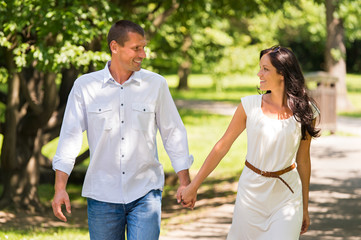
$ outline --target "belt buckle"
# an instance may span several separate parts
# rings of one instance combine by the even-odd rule
[[[261,169],[261,175],[264,176],[265,172],[266,171],[262,171]]]

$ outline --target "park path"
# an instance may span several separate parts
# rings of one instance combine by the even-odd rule
[[[337,117],[337,131],[342,134],[321,137],[312,141],[311,147],[312,169],[309,208],[311,221],[311,225],[309,231],[305,235],[301,236],[300,240],[361,240],[361,123],[361,119],[355,119],[343,117]],[[225,239],[232,220],[233,206],[234,202],[228,202],[217,207],[207,209],[194,214],[190,213],[188,218],[185,216],[179,216],[180,220],[169,224],[161,235],[160,240],[200,240]],[[234,105],[211,102],[198,101],[194,102],[179,101],[175,103],[180,107],[195,108],[205,110],[210,109],[214,113],[229,115],[233,114],[236,108]]]

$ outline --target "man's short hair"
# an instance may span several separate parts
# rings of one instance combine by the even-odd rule
[[[108,46],[110,49],[110,44],[114,39],[119,45],[124,46],[124,43],[129,39],[128,34],[128,32],[138,33],[144,37],[145,36],[145,32],[143,28],[137,24],[128,20],[120,20],[113,24],[109,31],[107,38],[108,42]]]

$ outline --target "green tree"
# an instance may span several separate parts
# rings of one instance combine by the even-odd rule
[[[353,107],[347,96],[346,79],[346,62],[347,58],[346,53],[346,42],[352,42],[356,39],[361,39],[361,31],[359,27],[361,23],[361,12],[360,8],[361,4],[361,0],[347,0],[343,1],[335,0],[325,0],[326,13],[327,35],[325,54],[326,70],[334,76],[338,77],[338,81],[336,85],[337,93],[337,106],[338,110],[347,110]]]
[[[111,21],[109,13],[113,11],[106,1],[75,1],[71,4],[67,1],[43,1],[39,0],[25,1],[16,0],[12,1],[0,1],[0,54],[3,58],[0,63],[7,76],[7,92],[2,92],[1,101],[6,105],[5,122],[1,124],[1,132],[4,136],[1,154],[1,172],[4,188],[0,201],[0,208],[7,206],[35,211],[41,208],[37,192],[39,177],[40,166],[48,166],[52,163],[41,154],[41,149],[44,144],[58,136],[67,96],[75,79],[80,71],[85,72],[89,70],[102,67],[108,55],[100,50],[100,41]]]
[[[191,69],[205,73],[212,74],[216,86],[221,85],[221,80],[225,73],[233,72],[240,65],[235,62],[242,62],[233,58],[237,56],[233,52],[249,44],[247,33],[243,33],[238,28],[240,24],[245,19],[249,19],[257,15],[260,11],[269,13],[282,7],[284,1],[269,1],[261,0],[255,1],[245,0],[241,1],[231,0],[216,1],[210,0],[193,1],[189,0],[182,0],[180,4],[178,11],[170,17],[169,21],[165,25],[159,32],[165,42],[161,48],[174,54],[165,54],[168,58],[171,57],[177,61],[172,61],[178,68],[179,84],[177,89],[188,89],[187,79]],[[232,63],[229,66],[226,59],[231,59]]]
[[[118,19],[129,19],[140,23],[147,31],[149,38],[155,35],[160,27],[177,9],[179,5],[176,0],[160,1],[116,1],[96,0],[82,1],[52,0],[48,1],[36,0],[23,0],[4,1],[0,0],[0,69],[1,75],[6,77],[7,88],[5,92],[0,92],[0,100],[6,107],[4,121],[0,123],[0,133],[4,136],[1,154],[1,176],[4,184],[4,188],[0,200],[0,208],[9,207],[34,211],[40,210],[41,206],[37,192],[39,178],[40,166],[50,168],[52,162],[41,154],[41,150],[43,145],[58,137],[68,95],[75,80],[79,74],[103,68],[105,63],[109,58],[106,36],[111,24]],[[86,152],[77,158],[83,159],[90,153]]]
[[[179,77],[179,82],[178,89],[188,89],[188,77],[192,69],[195,69],[200,72],[205,65],[202,61],[207,62],[217,60],[207,57],[213,54],[213,57],[217,51],[216,44],[207,41],[208,33],[213,28],[212,23],[218,20],[212,7],[212,1],[208,0],[193,1],[189,0],[180,1],[176,12],[170,16],[168,20],[157,32],[151,42],[150,47],[155,54],[152,65],[163,72],[176,71]],[[210,54],[206,55],[207,50]]]
[[[285,8],[283,10],[283,15],[280,20],[282,22],[279,27],[278,35],[280,40],[280,44],[286,46],[291,47],[296,54],[304,71],[318,71],[325,68],[325,63],[324,54],[326,34],[325,9],[324,5],[316,3],[312,0],[300,0],[297,5],[293,4],[285,4]]]

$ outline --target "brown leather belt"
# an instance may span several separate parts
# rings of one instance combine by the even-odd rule
[[[256,173],[265,177],[276,178],[280,179],[290,190],[293,194],[294,192],[291,187],[287,184],[288,183],[279,176],[290,171],[297,167],[296,166],[295,162],[290,166],[282,170],[273,172],[263,171],[255,167],[246,160],[245,165],[250,169]]]

